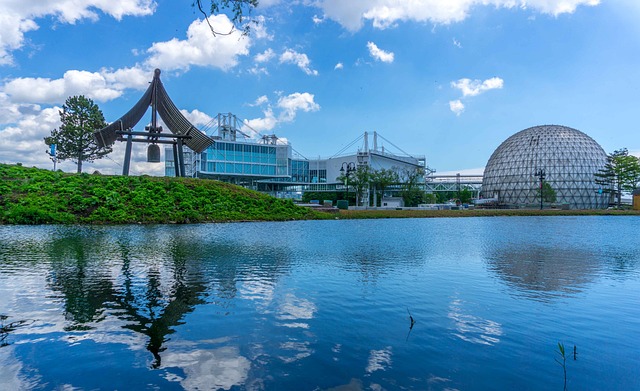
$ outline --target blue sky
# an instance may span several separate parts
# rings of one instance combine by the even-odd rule
[[[156,67],[162,69],[162,79],[172,99],[196,125],[204,125],[219,112],[233,112],[263,134],[274,133],[290,142],[305,157],[330,157],[366,131],[376,131],[408,154],[425,155],[429,166],[440,173],[481,171],[495,148],[514,132],[536,125],[559,124],[579,129],[595,139],[608,152],[624,147],[640,155],[638,120],[640,109],[640,0],[351,0],[308,0],[300,1],[262,0],[252,15],[261,22],[249,37],[212,35],[191,1],[147,0],[50,0],[34,2],[0,0],[0,162],[51,168],[43,140],[59,123],[58,110],[68,96],[82,94],[91,97],[101,108],[108,122],[118,119],[140,98]],[[117,144],[112,156],[84,168],[110,174],[121,172],[123,146]],[[144,163],[145,148],[137,145],[132,173],[162,174],[164,166]],[[210,21],[219,30],[231,29],[226,14],[211,16]],[[67,171],[75,170],[72,162],[59,166]]]

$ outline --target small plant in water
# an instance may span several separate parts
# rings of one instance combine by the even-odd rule
[[[564,378],[564,386],[563,390],[566,391],[567,389],[567,382],[566,363],[566,359],[565,348],[563,343],[558,342],[558,349],[557,353],[560,355],[561,361],[557,358],[555,358],[555,360],[558,364],[562,366],[563,370]],[[575,347],[574,345],[574,355],[575,353]]]
[[[27,324],[27,321],[19,321],[13,322],[6,324],[3,322],[9,317],[0,313],[0,347],[8,346],[6,340],[10,332],[15,330],[17,328]]]

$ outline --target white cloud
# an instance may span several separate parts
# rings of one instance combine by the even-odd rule
[[[427,22],[438,24],[447,24],[463,21],[474,7],[483,6],[530,9],[539,12],[556,16],[566,13],[572,13],[580,6],[597,6],[601,0],[445,0],[415,0],[409,1],[387,0],[352,0],[348,1],[340,0],[319,0],[315,4],[323,10],[324,16],[337,22],[350,31],[357,31],[362,27],[365,21],[370,21],[375,28],[383,29],[391,27],[401,21]]]
[[[324,22],[324,18],[320,17],[316,15],[314,15],[312,19],[313,23],[317,25],[322,23]]]
[[[490,90],[497,89],[502,89],[504,85],[504,80],[498,77],[494,77],[483,81],[477,79],[473,80],[466,78],[451,82],[451,87],[460,90],[462,93],[462,98],[473,97]],[[465,106],[459,98],[458,100],[449,101],[449,109],[459,117],[464,112]]]
[[[99,16],[98,11],[111,16],[118,20],[128,15],[137,16],[151,15],[155,9],[155,2],[150,0],[58,0],[56,1],[0,1],[0,65],[5,65],[13,63],[12,51],[21,48],[24,44],[26,33],[38,29],[37,19],[48,17],[54,17],[58,22],[73,24],[80,20],[87,19],[94,21],[98,20]]]
[[[268,62],[276,56],[274,52],[270,47],[263,52],[256,55],[254,57],[255,62],[259,63],[263,63]]]
[[[342,62],[340,62],[335,65],[334,70],[336,70],[343,69],[344,67],[344,66]]]
[[[275,128],[279,121],[278,121],[270,107],[263,112],[264,117],[260,118],[250,119],[244,121],[247,125],[258,132],[269,131]]]
[[[299,53],[291,49],[287,49],[286,51],[282,53],[279,59],[280,63],[291,63],[297,65],[301,69],[308,75],[318,76],[318,71],[310,68],[310,61],[307,55],[303,53]]]
[[[109,84],[115,89],[121,90],[129,88],[140,90],[145,90],[153,77],[153,72],[150,68],[146,69],[136,66],[133,67],[118,69],[114,71],[107,69],[103,69],[99,72]]]
[[[0,88],[9,98],[13,103],[37,103],[60,104],[64,102],[68,96],[79,95],[84,95],[97,101],[104,102],[120,97],[126,88],[145,89],[152,78],[152,74],[136,67],[111,71],[103,69],[99,72],[94,72],[75,70],[66,71],[61,79],[37,78],[18,78],[10,80]]]
[[[274,39],[273,35],[269,33],[266,27],[266,18],[261,15],[254,17],[255,24],[251,24],[251,35],[257,39],[265,39],[270,41]],[[259,4],[262,5],[262,2]]]
[[[298,93],[296,92],[285,97],[281,97],[278,101],[277,106],[284,110],[281,116],[281,121],[291,121],[295,118],[298,111],[310,112],[311,111],[318,111],[321,107],[316,103],[314,101],[314,94],[305,93]]]
[[[150,56],[145,63],[153,68],[159,68],[165,70],[187,70],[193,65],[205,67],[218,68],[226,71],[237,65],[239,56],[248,55],[251,42],[248,37],[242,37],[240,32],[235,31],[229,35],[218,35],[214,37],[206,20],[195,20],[188,28],[186,40],[173,39],[169,41],[154,43],[147,51]],[[215,31],[231,31],[233,24],[225,14],[212,16],[208,19]]]
[[[265,95],[261,95],[263,96],[258,97],[254,103],[248,104],[250,106],[261,106],[268,103],[269,101],[268,97]]]
[[[376,60],[388,63],[392,63],[394,60],[394,52],[387,52],[378,48],[376,44],[372,42],[368,42],[367,47],[371,56]]]
[[[27,166],[35,165],[49,168],[52,164],[45,152],[48,149],[44,142],[44,137],[50,136],[52,130],[60,125],[59,111],[60,107],[54,107],[41,110],[37,110],[31,113],[24,115],[16,122],[0,129],[0,162],[9,163],[20,162]]]
[[[461,41],[456,40],[456,38],[453,38],[453,45],[459,48],[462,48],[462,46],[460,42]]]
[[[486,91],[494,89],[502,89],[504,84],[504,80],[498,77],[494,77],[483,81],[479,80],[473,80],[466,78],[460,79],[457,81],[451,82],[451,86],[462,91],[464,97],[472,96],[476,96]]]
[[[453,100],[455,101],[450,101],[449,104],[450,110],[458,116],[464,111],[465,107],[461,100]]]
[[[205,113],[195,109],[190,112],[181,108],[180,112],[184,115],[187,120],[197,127],[201,127],[210,124],[214,119],[214,118]],[[216,122],[217,125],[217,119]]]
[[[258,132],[269,131],[273,130],[279,123],[294,121],[299,111],[308,112],[319,111],[321,106],[314,101],[314,95],[309,93],[300,93],[296,92],[279,98],[275,108],[280,111],[276,114],[270,105],[263,110],[264,117],[246,120],[245,123]],[[261,96],[250,106],[268,105],[269,99],[265,96]]]

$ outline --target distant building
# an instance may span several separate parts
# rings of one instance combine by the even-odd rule
[[[605,166],[607,156],[602,147],[589,136],[575,129],[556,125],[546,125],[525,129],[508,138],[492,154],[485,168],[482,184],[482,194],[485,199],[495,199],[497,203],[504,206],[523,207],[539,205],[541,177],[555,192],[555,204],[574,209],[606,208],[610,197],[595,182],[595,174]]]
[[[385,208],[399,208],[404,207],[404,199],[401,197],[383,197],[381,201],[381,207]]]
[[[399,170],[425,168],[426,160],[424,156],[414,156],[403,153],[391,153],[383,146],[378,146],[379,138],[392,146],[390,142],[374,132],[371,147],[367,131],[351,144],[357,152],[341,152],[329,158],[308,159],[295,151],[290,143],[282,141],[274,135],[258,136],[231,113],[218,115],[217,126],[212,135],[213,143],[199,155],[185,148],[185,170],[186,176],[214,179],[232,183],[284,198],[295,197],[305,191],[337,191],[346,190],[345,183],[336,180],[347,166],[354,168],[366,166],[376,170],[394,168]],[[166,149],[165,154],[165,176],[175,176],[175,166],[171,149]],[[361,147],[356,146],[358,141],[362,142]]]

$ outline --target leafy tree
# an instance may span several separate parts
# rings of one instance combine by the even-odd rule
[[[385,190],[391,185],[399,183],[399,177],[398,173],[395,169],[391,168],[392,169],[384,169],[374,170],[371,176],[371,183],[375,188],[374,192],[379,192],[381,199],[384,195]]]
[[[50,137],[45,137],[44,140],[47,145],[56,144],[56,155],[59,160],[71,160],[77,163],[77,172],[82,173],[82,161],[92,162],[103,157],[112,152],[112,148],[108,147],[103,148],[99,148],[96,144],[93,134],[95,130],[100,129],[107,125],[104,118],[103,114],[97,105],[91,99],[81,96],[68,97],[60,112],[61,125],[59,129],[52,130]]]
[[[437,203],[437,198],[436,194],[432,193],[425,193],[423,197],[423,199],[424,203],[429,204],[433,204]]]
[[[556,202],[557,198],[556,192],[553,188],[549,182],[544,181],[542,184],[542,191],[538,185],[535,189],[535,195],[537,202],[541,202],[540,201],[541,196],[543,202],[552,203]]]
[[[358,166],[356,170],[349,173],[348,177],[344,174],[342,174],[336,179],[346,184],[350,188],[355,189],[356,201],[356,206],[360,203],[359,201],[364,193],[364,190],[368,188],[371,181],[371,169],[367,166]]]
[[[425,172],[423,168],[407,169],[405,168],[400,175],[401,179],[401,195],[403,198],[405,206],[414,207],[423,202],[425,193],[422,185]]]
[[[542,191],[542,198],[544,202],[552,203],[556,202],[557,198],[556,192],[553,188],[549,182],[543,182]]]
[[[603,192],[613,194],[617,199],[617,207],[621,208],[621,200],[622,192],[627,191],[632,191],[637,188],[640,183],[640,159],[632,155],[628,155],[628,149],[624,148],[615,151],[607,156],[607,162],[604,168],[599,171],[596,175],[596,183],[602,186]]]
[[[470,204],[473,198],[473,192],[469,189],[465,187],[466,188],[464,188],[458,192],[458,200],[459,200],[461,204]]]
[[[233,29],[228,32],[215,31],[215,30],[209,21],[209,16],[229,9],[231,13],[231,20],[235,27],[239,27],[239,25],[243,35],[248,35],[250,32],[251,24],[257,24],[258,20],[251,19],[249,23],[243,25],[243,23],[252,10],[258,6],[259,2],[258,0],[210,0],[209,14],[205,9],[203,3],[204,0],[194,0],[192,4],[193,7],[197,7],[200,13],[202,13],[210,28],[214,36],[219,35],[229,35],[235,30]]]

